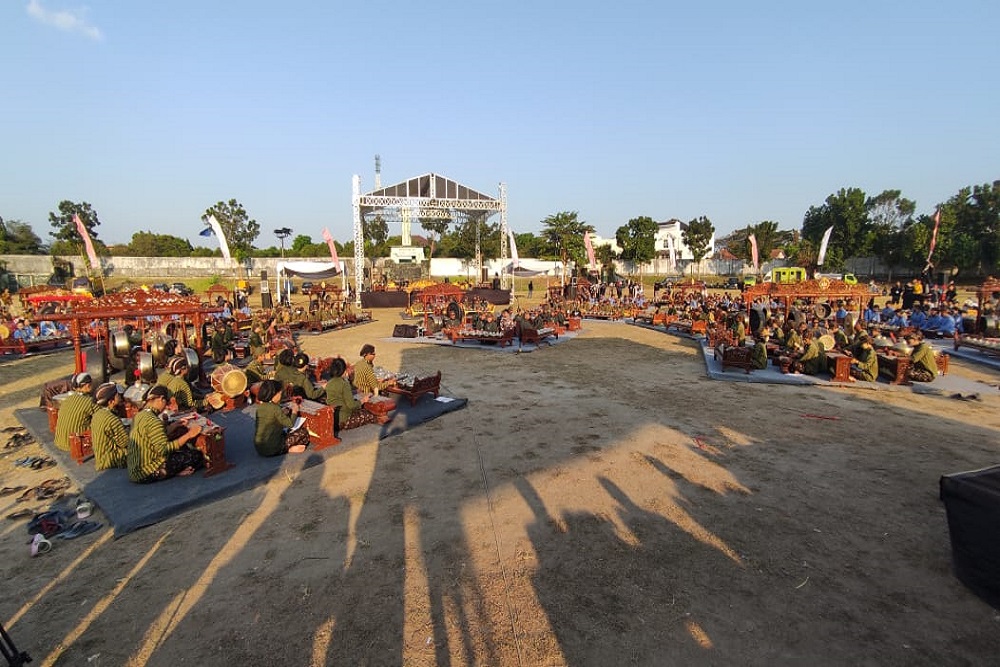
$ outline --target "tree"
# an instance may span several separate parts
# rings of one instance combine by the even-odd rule
[[[595,257],[600,267],[602,276],[607,276],[607,281],[610,282],[614,280],[614,260],[619,258],[610,244],[603,244],[595,247]]]
[[[19,220],[4,221],[0,216],[0,254],[18,254],[25,255],[42,254],[43,248],[41,240],[33,231],[29,224]]]
[[[564,211],[546,217],[542,222],[543,228],[542,235],[551,252],[557,256],[566,268],[570,260],[579,266],[585,264],[585,246],[583,240],[585,232],[594,232],[593,227],[578,219],[578,213],[574,211]]]
[[[309,247],[313,245],[313,242],[310,236],[302,234],[296,236],[290,248],[290,251],[293,256],[301,257],[310,256],[306,252]]]
[[[63,200],[58,205],[59,213],[49,212],[49,220],[54,230],[49,233],[55,240],[50,247],[50,252],[54,255],[82,255],[85,251],[84,241],[77,228],[74,218],[74,213],[79,216],[91,239],[96,253],[101,254],[106,250],[103,243],[99,241],[96,229],[100,224],[97,213],[88,202],[77,203],[67,200]]]
[[[735,256],[751,264],[753,259],[749,239],[751,233],[755,237],[758,249],[758,261],[760,266],[769,261],[773,250],[783,247],[792,241],[793,232],[779,230],[777,222],[765,220],[752,225],[748,225],[745,229],[735,231],[724,240],[724,246]]]
[[[1000,181],[995,181],[991,184],[963,188],[942,206],[941,228],[937,236],[941,255],[935,250],[935,257],[950,260],[956,267],[973,271],[979,276],[996,272],[1000,267]]]
[[[365,255],[369,257],[384,257],[389,255],[389,250],[386,243],[388,238],[388,226],[384,219],[381,215],[377,214],[370,219],[366,218],[362,219],[362,231],[365,243]]]
[[[715,229],[709,218],[705,216],[701,216],[688,222],[687,226],[681,233],[682,239],[692,254],[695,264],[699,265],[702,260],[707,254]]]
[[[802,231],[803,236],[819,248],[823,236],[829,227],[833,227],[827,250],[825,265],[835,269],[843,267],[845,258],[863,255],[870,249],[873,240],[864,191],[858,188],[844,188],[827,197],[822,207],[810,207],[804,217]]]
[[[189,241],[169,234],[158,234],[148,231],[141,231],[133,234],[131,241],[128,245],[128,252],[131,256],[142,257],[189,257],[193,249]]]
[[[429,237],[430,251],[430,257],[433,257],[438,243],[448,231],[452,221],[448,218],[419,218],[421,228],[428,233]]]
[[[235,199],[231,199],[227,202],[219,201],[204,212],[202,219],[207,226],[210,217],[214,216],[226,237],[231,253],[240,263],[244,263],[251,255],[253,250],[253,244],[260,232],[260,226],[255,219],[250,219],[243,205]]]
[[[630,261],[639,266],[655,258],[655,237],[658,227],[655,221],[650,216],[641,216],[629,220],[627,224],[618,228],[616,232],[616,239],[618,246],[622,248],[621,256],[623,260]]]
[[[869,247],[874,254],[882,259],[890,269],[898,265],[902,258],[902,231],[905,226],[911,224],[916,207],[916,203],[901,196],[901,190],[886,190],[876,196],[867,198],[866,207],[871,226]]]

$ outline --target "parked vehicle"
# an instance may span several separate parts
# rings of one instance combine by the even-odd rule
[[[154,290],[165,292],[170,292],[170,287],[165,283],[155,283],[150,287]]]
[[[807,280],[807,273],[805,268],[799,267],[777,267],[772,269],[765,279],[768,282],[781,283],[785,284],[790,283],[797,283]]]
[[[171,285],[169,290],[171,293],[183,296],[192,296],[195,292],[183,282],[176,282]]]
[[[301,289],[303,294],[307,294],[311,291],[314,285],[313,282],[307,281],[303,281]]]
[[[725,286],[726,289],[740,289],[741,285],[741,282],[739,278],[735,276],[732,276],[727,279]]]

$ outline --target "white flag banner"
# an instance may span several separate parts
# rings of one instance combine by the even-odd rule
[[[753,269],[755,274],[759,272],[759,255],[757,242],[755,234],[751,234],[747,237],[751,248],[751,254]]]
[[[214,215],[210,215],[208,221],[213,231],[219,240],[220,248],[224,258],[228,261],[231,260],[231,255],[227,240],[220,225]]]
[[[822,266],[824,262],[830,237],[834,226],[830,226],[825,232],[821,242],[817,260],[817,266]]]
[[[520,266],[518,251],[517,250],[514,234],[512,229],[508,228],[508,233],[510,244],[512,262],[514,269]]]
[[[671,271],[676,270],[676,250],[674,242],[674,238],[671,236],[667,236],[668,246],[669,260]]]

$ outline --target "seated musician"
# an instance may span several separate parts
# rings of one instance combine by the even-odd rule
[[[92,377],[86,373],[79,373],[73,376],[72,383],[73,389],[69,396],[62,401],[59,410],[54,437],[55,447],[68,452],[70,447],[69,438],[71,434],[84,432],[90,429],[92,415],[96,409],[96,405],[92,396]]]
[[[364,409],[361,402],[355,398],[351,385],[347,378],[348,374],[348,368],[346,362],[340,358],[335,358],[332,363],[330,371],[331,377],[326,386],[326,399],[327,405],[338,408],[337,413],[338,430],[351,429],[368,424],[380,423],[386,423],[389,419],[388,415],[378,416]]]
[[[97,408],[91,419],[91,439],[95,462],[95,469],[99,471],[112,468],[125,468],[127,464],[128,434],[122,421],[115,412],[123,402],[123,386],[113,383],[106,383],[97,388],[96,395]]]
[[[167,366],[167,371],[158,378],[157,384],[164,386],[168,389],[168,402],[172,402],[171,409],[178,411],[196,410],[201,411],[207,407],[203,397],[195,395],[194,391],[186,379],[189,368],[188,360],[184,357],[176,356],[170,359]]]
[[[801,351],[803,347],[803,341],[800,331],[805,331],[805,326],[797,327],[791,322],[787,322],[788,331],[784,343],[784,347],[790,352],[796,353]]]
[[[934,380],[938,373],[934,350],[928,342],[924,340],[922,334],[915,332],[911,332],[905,337],[906,342],[913,348],[911,354],[911,364],[909,370],[909,380],[920,382],[930,382]]]
[[[266,351],[254,356],[253,360],[244,368],[248,384],[253,384],[267,379],[271,379],[274,373],[273,370],[269,369],[264,365],[264,361],[267,357]]]
[[[324,389],[316,386],[306,375],[303,369],[307,368],[309,363],[309,357],[303,353],[295,354],[291,349],[284,349],[279,354],[276,361],[276,369],[274,375],[274,379],[279,381],[283,387],[290,384],[293,388],[292,392],[294,396],[298,396],[315,401],[321,401],[324,395]]]
[[[285,412],[281,405],[282,391],[283,385],[278,380],[263,380],[258,395],[259,402],[256,409],[254,447],[259,455],[265,457],[275,456],[287,453],[303,453],[308,445],[308,431],[305,427],[290,431],[299,413],[299,405],[294,400],[290,406],[290,414]]]
[[[862,332],[857,335],[854,356],[851,362],[851,376],[856,379],[869,382],[875,382],[879,375],[878,366],[878,357],[872,345],[871,339],[866,333]]]
[[[210,340],[210,348],[213,361],[217,364],[221,364],[225,361],[228,345],[226,328],[222,320],[218,320]]]
[[[379,380],[375,374],[373,364],[376,354],[375,346],[366,343],[360,350],[360,358],[354,365],[353,383],[357,391],[364,397],[368,395],[377,395],[383,389],[396,383],[395,379]]]
[[[266,336],[263,324],[256,322],[253,325],[249,338],[250,356],[255,359],[262,356],[266,351]]]
[[[762,328],[760,332],[756,337],[751,356],[751,368],[759,370],[766,369],[768,364],[767,350],[766,345],[770,337],[770,330],[767,328]]]
[[[799,356],[796,362],[796,371],[810,375],[817,375],[822,371],[826,370],[825,355],[821,346],[812,329],[807,329],[804,333],[803,339],[804,349],[803,353]]]
[[[164,385],[156,385],[150,389],[146,397],[144,409],[135,416],[129,436],[127,458],[129,480],[136,483],[150,483],[176,476],[189,475],[205,465],[204,455],[197,449],[187,446],[201,431],[201,426],[196,424],[188,426],[178,437],[170,440],[161,414],[166,407],[169,393]]]

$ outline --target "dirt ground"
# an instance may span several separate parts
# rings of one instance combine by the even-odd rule
[[[759,385],[709,380],[694,342],[628,325],[591,322],[575,340],[519,355],[387,341],[397,314],[376,310],[377,323],[302,339],[307,352],[355,356],[364,341],[378,345],[378,363],[393,370],[442,371],[448,393],[469,398],[469,407],[382,443],[372,437],[309,469],[114,540],[107,530],[69,541],[56,539],[51,553],[30,558],[24,522],[1,518],[25,504],[0,496],[0,617],[16,643],[40,665],[789,665],[995,665],[1000,653],[1000,616],[953,577],[945,511],[937,496],[940,475],[1000,463],[1000,412],[995,398],[974,401],[846,388]],[[69,372],[69,355],[4,363],[0,427],[13,425],[12,408],[36,405],[39,382]],[[64,471],[23,471],[12,460],[41,450],[32,444],[0,458],[0,485],[35,484]],[[999,375],[953,359],[950,372],[996,384]]]

